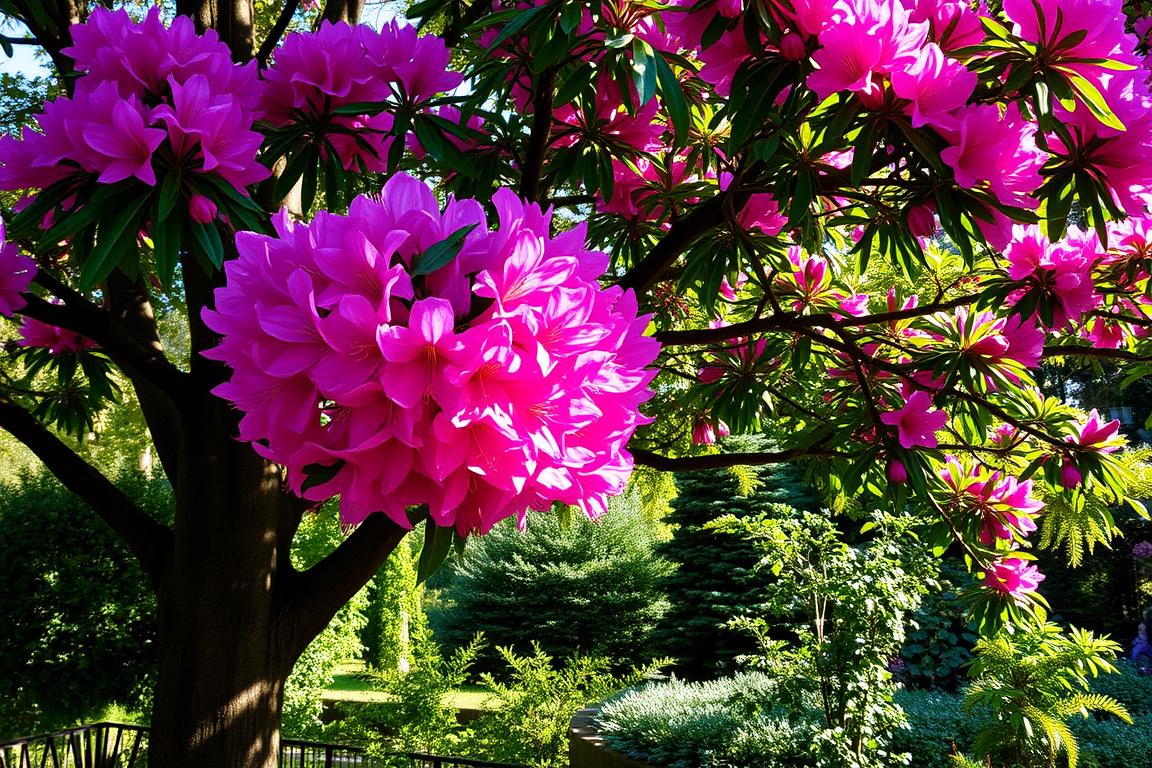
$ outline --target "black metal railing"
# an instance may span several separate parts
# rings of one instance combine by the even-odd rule
[[[519,764],[501,763],[454,757],[441,756],[422,753],[402,753],[409,761],[410,768],[528,768]]]
[[[142,726],[103,722],[56,732],[0,743],[0,768],[145,768],[148,761],[148,729]],[[517,765],[419,753],[396,753],[384,758],[368,755],[363,748],[358,747],[288,739],[281,739],[279,765],[283,768],[383,768],[396,765],[397,759],[407,762],[409,768],[526,768]]]

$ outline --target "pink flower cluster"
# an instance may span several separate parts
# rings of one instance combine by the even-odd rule
[[[1120,420],[1105,422],[1096,409],[1092,409],[1084,421],[1075,423],[1071,427],[1072,433],[1064,437],[1065,442],[1083,451],[1105,454],[1114,453],[1126,445],[1126,440],[1120,433]],[[1083,478],[1074,453],[1070,452],[1062,456],[1061,481],[1064,487],[1071,489],[1081,485]]]
[[[4,224],[0,220],[0,316],[10,316],[26,304],[21,293],[27,290],[36,272],[35,262],[30,258],[20,254],[18,247],[14,243],[6,242]]]
[[[948,418],[945,412],[932,408],[932,397],[922,390],[916,390],[908,396],[903,407],[899,409],[880,414],[881,420],[884,424],[895,428],[900,446],[905,449],[920,447],[935,448],[938,444],[935,432],[944,428]]]
[[[1029,300],[1035,302],[1036,312],[1044,319],[1043,306],[1051,313],[1050,329],[1059,330],[1080,321],[1084,314],[1094,308],[1099,302],[1092,279],[1092,267],[1101,256],[1099,246],[1094,235],[1074,236],[1058,243],[1051,243],[1036,225],[1023,226],[1017,225],[1013,230],[1013,237],[1005,252],[1009,264],[1008,277],[1022,284],[1022,288],[1012,296],[1017,304]]]
[[[30,317],[25,317],[20,328],[20,338],[17,343],[22,347],[33,347],[46,349],[51,355],[73,354],[97,347],[96,342],[78,333],[45,323]]]
[[[204,319],[224,340],[209,354],[233,368],[232,378],[215,391],[244,411],[239,434],[263,455],[287,466],[292,489],[313,501],[340,494],[342,520],[353,525],[378,510],[408,527],[407,507],[426,503],[433,522],[465,534],[487,531],[498,520],[557,502],[579,506],[592,518],[605,511],[606,496],[622,490],[633,464],[625,445],[643,418],[637,407],[648,398],[658,344],[642,335],[647,324],[630,292],[598,286],[609,257],[585,250],[583,225],[553,238],[549,233],[550,213],[523,203],[506,189],[495,193],[498,227],[489,233],[482,207],[473,200],[449,200],[443,211],[424,183],[402,174],[389,179],[380,198],[357,197],[346,217],[321,212],[310,225],[293,224],[284,214],[276,222],[277,237],[242,232],[237,239],[239,258],[226,264],[227,283]],[[305,486],[315,464],[339,469],[329,481]],[[460,253],[442,265],[441,253],[454,234]]]
[[[1030,565],[1026,559],[1010,556],[998,558],[985,570],[984,584],[1007,597],[1018,600],[1027,594],[1035,592],[1041,582],[1045,577],[1036,566]]]
[[[954,457],[949,457],[939,475],[953,494],[950,504],[963,510],[965,514],[975,517],[980,526],[979,541],[988,547],[998,541],[1011,542],[1036,530],[1035,516],[1043,509],[1044,504],[1032,496],[1033,485],[1031,480],[1020,482],[1013,477],[978,466],[967,468]]]
[[[254,61],[243,67],[232,63],[228,49],[212,31],[197,36],[190,18],[178,17],[169,29],[161,22],[157,6],[152,8],[142,23],[134,22],[123,9],[113,12],[97,6],[85,24],[72,26],[73,45],[62,52],[74,58],[80,76],[73,97],[54,100],[37,119],[40,131],[24,128],[21,140],[11,136],[0,137],[0,189],[42,188],[77,174],[95,174],[101,183],[109,184],[133,177],[150,186],[157,185],[157,172],[214,173],[241,191],[270,174],[255,158],[263,137],[252,129],[260,87]]]
[[[362,164],[369,171],[385,171],[393,118],[389,112],[355,115],[334,115],[334,109],[361,103],[388,104],[391,109],[414,109],[439,93],[455,89],[462,81],[462,75],[449,67],[451,53],[440,37],[418,36],[415,28],[392,20],[378,31],[366,26],[324,22],[316,33],[290,33],[276,53],[273,64],[264,73],[266,86],[261,103],[266,121],[278,127],[296,123],[306,125],[314,141],[328,140],[346,169],[355,170]]]

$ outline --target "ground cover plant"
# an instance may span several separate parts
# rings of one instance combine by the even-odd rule
[[[1131,494],[1119,423],[1046,392],[1044,361],[1079,370],[1108,359],[1135,379],[1148,373],[1150,125],[1145,13],[1114,0],[1011,0],[978,9],[951,0],[491,2],[423,1],[378,27],[356,26],[359,1],[176,0],[174,7],[0,0],[0,13],[28,35],[0,46],[38,45],[61,77],[40,111],[0,140],[0,314],[9,318],[0,368],[0,427],[26,446],[125,541],[156,597],[158,667],[149,760],[157,767],[275,764],[286,680],[296,660],[414,527],[424,539],[418,577],[505,518],[526,526],[558,507],[595,519],[640,463],[663,472],[801,460],[832,511],[886,509],[913,520],[928,551],[962,553],[971,580],[960,596],[981,633],[1045,623],[1031,535],[1046,510],[1070,510],[1092,523],[1074,535],[1106,542],[1115,530],[1093,499],[1126,504]],[[176,502],[171,524],[152,518],[71,445],[101,430],[101,410],[132,393]],[[310,509],[335,496],[347,535],[317,560],[292,562],[292,542]],[[717,442],[726,434],[766,434],[767,446],[735,451]]]

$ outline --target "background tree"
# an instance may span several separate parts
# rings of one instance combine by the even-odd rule
[[[758,649],[753,637],[728,625],[734,618],[754,616],[764,611],[767,597],[765,578],[755,570],[762,556],[749,539],[708,527],[715,519],[730,515],[740,520],[762,514],[769,504],[783,503],[814,511],[818,506],[814,493],[803,483],[798,469],[787,465],[763,469],[752,476],[752,489],[742,489],[740,481],[730,471],[718,470],[676,474],[677,496],[671,501],[672,512],[664,521],[673,527],[671,539],[658,545],[657,551],[677,565],[675,571],[662,580],[662,589],[670,605],[657,627],[655,645],[659,653],[676,659],[676,675],[689,679],[708,679],[733,670],[737,657],[754,653]]]
[[[620,505],[600,521],[548,518],[537,520],[522,533],[509,523],[499,526],[456,561],[431,619],[438,641],[448,649],[466,645],[478,631],[484,634],[488,647],[478,655],[475,669],[500,674],[507,669],[498,647],[517,654],[531,654],[536,647],[549,656],[562,660],[580,655],[608,658],[617,670],[643,665],[660,655],[653,650],[650,636],[668,605],[659,588],[659,580],[670,572],[670,563],[655,553],[659,524],[646,520],[638,509]]]

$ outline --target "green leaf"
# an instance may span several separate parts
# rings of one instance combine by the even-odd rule
[[[283,172],[276,181],[275,192],[276,200],[282,200],[290,194],[296,183],[304,173],[305,169],[310,165],[314,168],[317,161],[317,154],[315,149],[310,146],[302,149],[288,161]]]
[[[544,4],[525,11],[516,13],[509,23],[505,24],[484,53],[489,54],[501,44],[524,28],[543,12],[550,9],[551,4]]]
[[[442,240],[434,244],[421,254],[415,258],[411,272],[412,276],[417,276],[430,274],[445,266],[458,255],[462,247],[466,236],[479,225],[474,223],[460,228]]]
[[[139,228],[139,213],[149,198],[143,196],[139,196],[134,199],[130,199],[121,211],[115,216],[102,222],[98,228],[97,244],[84,263],[78,281],[78,286],[81,291],[91,290],[95,285],[106,278],[120,262],[125,250],[134,244]]]
[[[162,219],[166,218],[172,213],[179,198],[181,176],[178,171],[170,171],[164,178],[160,186],[157,199],[159,204],[156,214],[158,218]]]
[[[650,45],[643,40],[635,39],[632,46],[633,58],[633,64],[632,79],[638,93],[638,107],[647,104],[655,94],[657,78],[653,59],[655,55]]]
[[[653,56],[656,77],[659,85],[659,91],[665,108],[674,127],[676,146],[682,145],[686,141],[691,124],[689,109],[680,83],[670,66],[661,54],[657,53]]]
[[[161,282],[166,288],[171,286],[171,282],[179,256],[181,239],[180,234],[182,221],[180,217],[172,216],[162,217],[159,213],[160,202],[158,197],[153,206],[152,238],[157,275]]]
[[[190,226],[194,238],[202,253],[214,267],[218,269],[222,267],[224,254],[222,241],[217,227],[211,222],[203,224],[193,222]]]
[[[452,549],[453,542],[456,537],[454,528],[447,528],[436,525],[431,519],[426,519],[425,524],[425,537],[417,567],[417,584],[422,583],[438,570],[444,562]]]

